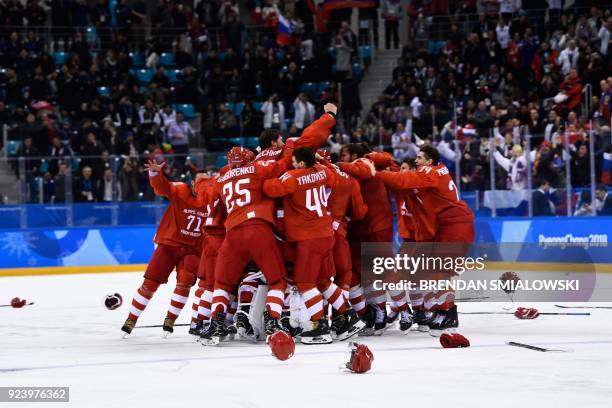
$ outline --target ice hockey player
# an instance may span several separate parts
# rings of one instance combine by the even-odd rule
[[[206,206],[206,216],[203,227],[202,254],[198,269],[198,287],[195,293],[193,306],[194,314],[189,332],[194,335],[198,335],[204,327],[204,324],[209,322],[211,312],[215,271],[215,265],[218,252],[225,237],[225,229],[224,225],[227,214],[223,205],[219,200],[217,200]],[[201,182],[210,185],[216,181],[216,177]]]
[[[393,215],[390,196],[383,182],[371,177],[368,173],[368,169],[355,160],[363,158],[371,151],[367,145],[352,143],[344,146],[341,151],[341,161],[339,165],[341,170],[359,179],[363,198],[368,208],[366,215],[362,220],[350,223],[348,236],[351,250],[354,279],[352,283],[350,298],[353,305],[359,304],[365,294],[367,307],[362,313],[367,325],[360,335],[381,335],[385,331],[387,318],[386,303],[387,297],[385,291],[376,291],[368,287],[361,288],[361,246],[363,242],[378,243],[388,243],[390,253],[393,234]],[[388,161],[392,163],[392,156],[382,152],[382,156],[388,156]]]
[[[264,184],[264,193],[271,197],[284,197],[283,203],[287,240],[295,245],[295,262],[293,278],[311,317],[313,328],[301,333],[301,342],[308,344],[318,344],[331,343],[332,339],[328,322],[323,309],[323,297],[336,309],[337,316],[334,322],[335,337],[342,340],[356,334],[364,325],[349,305],[342,291],[331,279],[335,272],[333,265],[332,249],[334,244],[333,237],[332,220],[327,207],[328,190],[333,189],[336,183],[336,174],[326,167],[316,163],[315,154],[310,148],[299,148],[294,151],[292,160],[294,169],[283,174],[280,178],[267,180]]]
[[[413,206],[413,212],[414,218],[417,225],[434,225],[434,232],[433,242],[455,245],[444,245],[443,251],[453,251],[452,256],[464,256],[475,236],[474,229],[474,217],[472,212],[465,203],[459,199],[459,194],[447,168],[439,162],[440,158],[439,153],[434,147],[427,145],[421,147],[416,160],[418,167],[416,172],[405,172],[377,171],[373,164],[368,164],[376,179],[383,181],[387,187],[399,191],[412,189],[423,206]],[[429,325],[432,335],[438,335],[444,330],[458,327],[458,319],[457,310],[454,300],[454,293],[451,289],[435,293],[436,303],[432,309],[437,313]],[[446,271],[431,272],[431,279],[449,279],[451,275]]]
[[[202,243],[202,229],[206,216],[205,211],[196,204],[192,186],[184,183],[170,182],[165,178],[162,171],[165,163],[158,164],[152,160],[145,166],[149,172],[150,183],[157,195],[169,198],[169,204],[158,226],[154,240],[157,246],[150,260],[144,275],[144,281],[137,291],[132,301],[128,317],[121,330],[128,334],[132,332],[137,320],[160,285],[167,283],[169,276],[176,267],[177,273],[177,282],[163,326],[165,332],[173,333],[174,323],[188,300],[190,289],[195,283]],[[204,175],[204,173],[196,173],[196,180]]]
[[[270,335],[281,328],[278,323],[284,302],[285,280],[286,273],[283,260],[273,234],[274,216],[274,202],[264,195],[262,189],[264,180],[281,175],[289,166],[291,158],[291,148],[286,151],[287,157],[276,162],[252,161],[254,155],[247,149],[235,146],[227,153],[228,165],[213,184],[209,185],[203,181],[196,183],[199,205],[208,205],[218,199],[223,203],[227,212],[227,218],[225,224],[226,236],[219,250],[215,267],[215,278],[210,326],[201,335],[203,345],[217,345],[221,338],[226,336],[225,321],[231,294],[235,293],[248,261],[254,261],[264,274],[269,287],[264,315],[266,335]]]

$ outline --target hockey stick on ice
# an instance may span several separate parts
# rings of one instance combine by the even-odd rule
[[[612,309],[612,307],[598,306],[569,306],[559,305],[555,304],[554,306],[559,308],[568,309]]]
[[[484,296],[482,297],[467,297],[455,299],[455,302],[472,302],[490,299],[492,298],[488,296]]]
[[[5,305],[0,305],[0,307],[14,307],[10,304],[3,304]],[[23,306],[27,306],[32,305],[34,304],[33,300],[32,302],[27,303]]]
[[[136,326],[133,328],[160,328],[164,326],[162,325],[147,325],[143,326]],[[190,323],[186,323],[182,324],[174,324],[174,327],[186,326],[190,326]]]
[[[531,345],[511,341],[506,343],[508,345],[512,346],[525,348],[531,350],[543,352],[566,352],[569,350],[557,349],[549,349]]]
[[[540,312],[539,315],[561,315],[582,316],[590,316],[590,312]],[[484,315],[514,315],[514,312],[459,312],[459,314]]]

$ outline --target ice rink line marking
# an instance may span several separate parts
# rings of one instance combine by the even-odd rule
[[[213,360],[243,359],[262,358],[270,358],[272,354],[266,353],[267,354],[243,355],[232,355],[184,358],[145,360],[139,360],[97,363],[92,363],[61,365],[55,365],[32,367],[0,368],[0,373],[5,373],[55,369],[62,369],[92,367],[117,366],[122,365],[164,363]],[[594,341],[556,342],[534,342],[538,345],[547,346],[580,345],[603,344],[612,344],[612,341],[605,341]],[[387,348],[373,349],[376,352],[413,351],[436,350],[444,350],[439,346],[433,346]],[[296,356],[311,355],[346,354],[346,350],[323,351],[301,352]],[[500,344],[491,344],[473,345],[469,348],[507,348],[507,344],[504,343]]]

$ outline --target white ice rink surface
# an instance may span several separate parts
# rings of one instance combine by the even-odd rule
[[[421,333],[403,334],[392,328],[382,337],[362,337],[357,340],[372,348],[375,358],[372,371],[361,375],[344,372],[337,367],[348,360],[346,343],[317,346],[297,345],[295,356],[287,362],[276,361],[265,344],[254,345],[242,342],[224,343],[218,347],[204,347],[192,340],[185,327],[176,328],[174,335],[164,340],[161,329],[136,329],[128,339],[123,339],[119,329],[126,317],[132,294],[142,281],[139,273],[101,274],[0,278],[0,304],[16,296],[35,301],[35,305],[20,309],[0,308],[0,386],[70,386],[70,402],[52,406],[94,407],[318,407],[513,407],[608,407],[612,407],[612,310],[557,309],[551,304],[515,305],[536,307],[541,311],[590,311],[592,316],[544,316],[532,321],[518,320],[510,315],[462,315],[460,330],[473,344],[469,349],[442,349],[437,339]],[[172,280],[169,285],[162,286],[139,320],[140,325],[162,324],[173,285]],[[460,311],[502,311],[503,303],[461,303]],[[125,304],[118,310],[108,312],[103,305],[103,296],[116,292],[123,294]],[[568,350],[564,352],[539,352],[505,345],[508,340]],[[38,403],[2,404],[19,407],[42,406]],[[189,311],[186,307],[178,322],[187,322]]]

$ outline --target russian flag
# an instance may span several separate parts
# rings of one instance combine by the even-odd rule
[[[612,153],[604,153],[603,155],[602,172],[602,178],[601,180],[603,184],[608,185],[612,184]]]
[[[278,18],[277,31],[276,40],[277,44],[283,46],[287,46],[291,44],[292,40],[292,36],[294,29],[293,22],[287,20],[283,15],[279,13]]]

